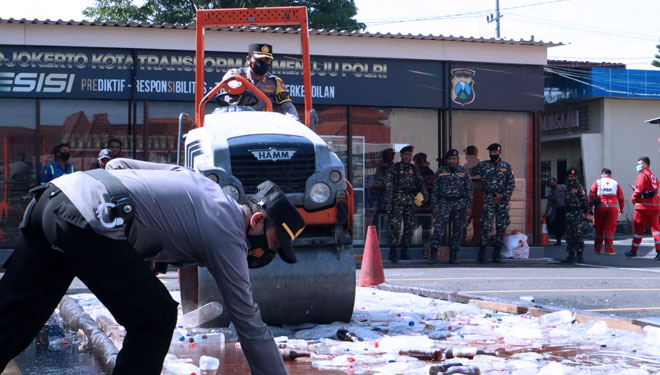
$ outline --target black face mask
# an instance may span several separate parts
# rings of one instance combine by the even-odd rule
[[[67,162],[70,158],[71,154],[69,153],[60,153],[59,155],[59,159],[65,162]]]
[[[501,156],[497,155],[489,155],[490,159],[492,162],[496,162],[499,158]]]
[[[256,61],[251,63],[251,67],[255,74],[262,76],[267,72],[270,66],[271,65],[263,61]]]
[[[270,263],[274,258],[276,254],[276,250],[269,249],[265,230],[263,235],[247,235],[247,239],[249,244],[248,255],[248,268],[260,268]]]

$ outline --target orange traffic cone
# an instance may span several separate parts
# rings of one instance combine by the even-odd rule
[[[545,217],[543,219],[541,229],[541,246],[546,246],[550,245],[550,242],[548,230]]]
[[[378,238],[375,226],[371,225],[368,228],[367,233],[361,266],[358,286],[375,286],[385,282],[380,250],[378,242]]]

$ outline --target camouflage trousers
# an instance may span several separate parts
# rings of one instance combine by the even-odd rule
[[[496,202],[494,201],[494,197],[485,193],[483,209],[480,220],[481,239],[480,246],[487,246],[491,227],[493,220],[495,220],[496,232],[493,244],[496,247],[502,247],[504,242],[504,237],[506,230],[510,223],[509,212],[509,201],[503,200]]]
[[[566,234],[567,250],[569,252],[576,252],[578,253],[583,252],[584,248],[583,231],[583,211],[567,211],[565,215]]]
[[[429,245],[430,249],[437,249],[444,234],[448,222],[452,223],[452,234],[450,244],[450,249],[458,249],[462,241],[466,223],[466,217],[465,212],[466,208],[464,200],[457,200],[453,201],[440,201],[437,208],[437,214],[433,223],[433,233]]]
[[[411,242],[415,224],[414,195],[406,194],[399,195],[395,194],[393,198],[392,207],[392,211],[390,214],[390,245],[393,246],[409,247]],[[403,233],[401,233],[401,224],[403,221]]]

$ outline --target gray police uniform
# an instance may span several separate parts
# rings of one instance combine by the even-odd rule
[[[218,185],[203,175],[183,167],[124,159],[115,159],[108,163],[106,169],[123,183],[134,202],[135,215],[126,237],[123,228],[110,229],[103,227],[94,212],[102,202],[106,202],[106,188],[102,183],[85,173],[69,174],[52,181],[72,202],[96,233],[114,239],[127,239],[138,253],[153,260],[183,264],[199,264],[207,267],[215,279],[225,301],[225,306],[235,326],[244,352],[253,374],[286,374],[282,360],[269,329],[262,321],[259,307],[253,302],[247,262],[248,248],[244,216],[241,206],[225,194]]]
[[[438,247],[448,221],[452,223],[453,228],[450,246],[453,252],[457,251],[461,243],[466,223],[466,217],[465,213],[466,209],[472,207],[473,193],[473,184],[469,173],[467,169],[459,165],[457,168],[453,169],[447,166],[441,166],[437,171],[435,175],[436,179],[431,197],[431,206],[438,209],[434,222],[433,232],[430,243],[433,256]]]
[[[250,67],[242,67],[228,70],[226,74],[222,77],[224,81],[234,75],[238,75],[244,77],[270,98],[275,110],[283,114],[290,114],[299,119],[298,113],[290,98],[288,91],[284,87],[284,82],[278,77],[269,72],[267,72],[260,80],[256,81],[252,78]],[[258,102],[252,109],[259,111],[265,109],[265,103],[257,96]]]

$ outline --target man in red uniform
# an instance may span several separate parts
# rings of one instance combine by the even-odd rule
[[[648,157],[639,157],[637,164],[637,168],[638,174],[635,182],[634,191],[631,199],[635,206],[635,211],[633,220],[634,226],[634,234],[630,251],[625,252],[625,256],[630,257],[635,257],[647,225],[650,225],[655,244],[656,255],[655,259],[660,261],[660,224],[658,215],[660,214],[660,204],[658,198],[658,181],[656,177],[649,169],[650,161]]]
[[[590,188],[589,197],[590,206],[594,207],[595,227],[595,235],[594,248],[596,253],[600,254],[602,250],[603,240],[605,243],[605,253],[609,255],[615,255],[613,248],[613,240],[616,229],[618,214],[623,212],[625,200],[622,189],[616,180],[611,178],[611,170],[607,168],[603,168],[601,172],[601,177],[594,182]]]

